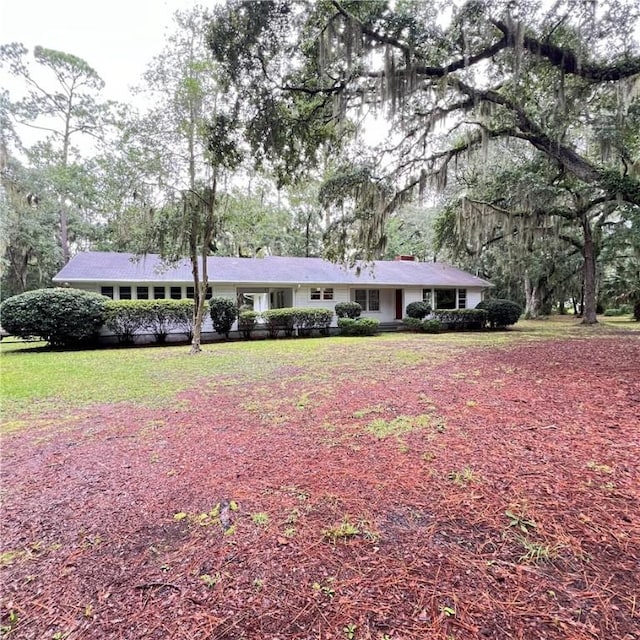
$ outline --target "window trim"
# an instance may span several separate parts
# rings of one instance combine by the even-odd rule
[[[309,300],[313,302],[332,301],[335,299],[335,287],[309,287]]]
[[[136,286],[136,299],[143,300],[148,300],[149,298],[149,286],[147,285],[139,285],[141,286]],[[142,297],[140,294],[142,290],[147,290],[143,293]]]
[[[363,312],[372,313],[381,313],[381,288],[362,288],[360,289],[353,289],[353,301],[358,302],[361,306]],[[377,301],[377,309],[371,309],[371,292],[376,292]],[[364,300],[364,304],[357,299],[357,291],[365,292]]]

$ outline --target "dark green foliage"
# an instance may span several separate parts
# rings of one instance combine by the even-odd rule
[[[231,329],[236,319],[238,313],[235,301],[229,298],[221,297],[213,297],[210,301],[210,313],[212,320],[214,329],[218,334],[223,335],[228,338]]]
[[[292,336],[295,328],[297,309],[293,308],[282,308],[280,309],[272,309],[262,312],[262,316],[265,320],[268,332],[270,337],[276,337],[281,330],[288,337]]]
[[[424,320],[422,324],[422,330],[426,333],[432,334],[436,334],[440,332],[441,328],[441,324],[438,319],[432,318],[433,319]]]
[[[249,339],[256,326],[259,315],[258,312],[251,310],[243,310],[239,312],[238,319],[238,329],[245,339]]]
[[[402,319],[402,323],[411,331],[419,332],[423,330],[423,320],[416,317],[411,317],[409,316]]]
[[[338,318],[348,318],[355,319],[361,316],[362,308],[360,304],[356,302],[340,302],[335,305],[335,313]]]
[[[150,313],[150,307],[149,302],[154,302],[156,301],[138,300],[108,300],[106,306],[105,325],[117,338],[120,344],[129,345],[134,343],[135,335],[140,333],[148,326]]]
[[[23,293],[5,300],[0,307],[1,320],[4,330],[13,335],[26,338],[39,336],[54,346],[73,346],[88,342],[97,337],[99,331],[105,320],[105,309],[108,299],[98,294],[71,288],[57,288],[53,289],[40,289]]]
[[[640,321],[640,299],[635,302],[634,307],[633,316],[635,321]]]
[[[480,330],[485,327],[490,316],[486,310],[477,308],[475,309],[452,309],[450,310],[438,309],[434,311],[434,317],[444,329],[460,331],[463,330]]]
[[[410,318],[422,319],[431,313],[431,307],[428,303],[420,301],[416,301],[408,304],[406,308],[406,315]]]
[[[476,307],[476,309],[485,309],[488,313],[488,322],[491,328],[504,328],[517,322],[523,310],[521,306],[514,302],[503,299],[490,299],[481,301]]]
[[[348,318],[338,318],[338,326],[341,330],[341,335],[348,336],[374,336],[378,331],[379,325],[379,321],[375,319],[365,317],[356,319]]]
[[[618,308],[610,308],[605,310],[603,314],[606,317],[617,317],[624,316],[630,314],[630,308],[625,305]]]
[[[193,332],[193,319],[194,301],[190,299],[176,300],[166,299],[140,301],[140,310],[145,317],[143,326],[153,334],[157,343],[164,343],[168,334],[174,330],[180,330],[180,333],[184,333],[189,340]]]
[[[322,333],[326,333],[331,324],[333,317],[333,312],[331,309],[310,307],[311,308],[296,308],[295,323],[299,335],[304,336],[309,336],[314,329],[318,329]]]

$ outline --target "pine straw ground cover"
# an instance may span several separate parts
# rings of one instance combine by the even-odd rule
[[[27,639],[394,639],[640,639],[640,341],[637,333],[575,327],[567,322],[559,334],[540,324],[531,331],[459,336],[392,335],[366,339],[330,339],[208,345],[198,359],[197,372],[183,347],[58,354],[24,349],[3,354],[3,388],[22,389],[13,376],[58,361],[68,369],[30,398],[21,391],[5,398],[5,431],[2,444],[1,620],[5,637]],[[124,360],[133,367],[128,399],[108,381]],[[98,403],[87,400],[74,373],[74,359]],[[101,395],[95,379],[102,379],[114,402]],[[94,358],[93,378],[88,373],[87,358]]]

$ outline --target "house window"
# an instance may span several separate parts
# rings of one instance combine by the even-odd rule
[[[114,295],[114,287],[112,286],[102,286],[101,289],[101,294],[110,298],[113,299]]]
[[[208,286],[206,292],[205,299],[208,300],[212,298],[212,287],[210,286]]]
[[[456,289],[435,289],[435,307],[438,309],[456,309]]]
[[[361,306],[363,311],[380,311],[380,289],[355,289],[354,300]]]
[[[334,300],[334,291],[333,287],[321,288],[314,287],[310,289],[310,300]]]
[[[466,307],[467,292],[466,289],[458,289],[458,308],[461,309],[465,309]]]
[[[182,297],[182,287],[178,286],[174,286],[170,287],[170,298],[176,300],[180,300]]]
[[[193,286],[188,286],[186,289],[186,298],[189,299],[194,299],[195,297],[195,290]]]
[[[120,286],[119,289],[119,299],[122,300],[130,300],[132,296],[132,290],[130,286]]]
[[[146,286],[139,286],[136,291],[137,299],[144,300],[145,300],[149,299],[149,288]]]
[[[422,298],[423,302],[424,302],[430,306],[434,306],[432,304],[432,290],[430,289],[423,289],[422,296]]]
[[[164,299],[166,296],[165,287],[163,286],[157,286],[153,288],[154,298],[155,299]]]

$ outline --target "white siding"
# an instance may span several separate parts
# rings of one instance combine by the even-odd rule
[[[476,307],[480,303],[482,299],[482,289],[475,289],[467,288],[467,308],[471,309]]]

